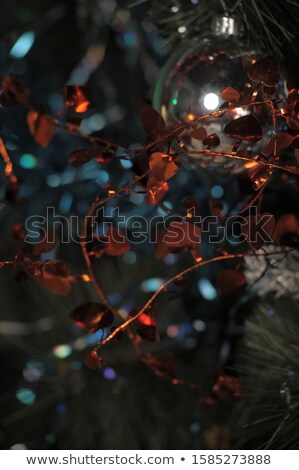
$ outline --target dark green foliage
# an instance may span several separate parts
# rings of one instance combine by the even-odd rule
[[[290,299],[268,299],[259,304],[256,313],[247,321],[243,348],[240,352],[238,368],[245,388],[246,402],[245,406],[234,414],[232,422],[233,433],[236,437],[235,448],[299,449],[299,430],[298,426],[299,414],[299,317],[298,301]]]
[[[214,15],[223,14],[224,8],[229,13],[240,20],[245,26],[245,34],[251,42],[256,41],[263,51],[273,51],[281,56],[285,56],[285,47],[292,49],[292,53],[298,53],[296,46],[297,26],[294,20],[298,15],[298,4],[290,0],[273,2],[270,0],[248,0],[244,1],[228,0],[222,2],[219,0],[203,0],[195,4],[189,0],[181,0],[175,3],[179,8],[178,12],[173,12],[171,8],[174,4],[173,0],[166,0],[162,2],[158,0],[151,0],[151,14],[153,22],[156,23],[160,31],[168,40],[173,41],[179,38],[178,29],[182,25],[187,28],[186,34],[189,38],[193,38],[198,33],[209,29],[211,23],[211,19]]]

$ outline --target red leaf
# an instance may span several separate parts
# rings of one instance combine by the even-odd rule
[[[99,303],[91,302],[86,302],[73,310],[70,315],[72,320],[78,327],[86,329],[89,332],[94,332],[100,329],[108,328],[112,324],[114,319],[113,314],[105,305]]]
[[[160,181],[164,181],[164,182],[170,178],[175,175],[179,168],[177,164],[173,161],[172,161],[168,155],[158,152],[151,154],[149,161],[149,165],[152,175],[156,180]]]
[[[166,353],[158,356],[148,355],[144,357],[144,360],[148,365],[155,373],[157,375],[161,377],[165,377],[170,378],[174,377],[174,373],[175,361],[174,356],[170,353]]]
[[[278,150],[282,150],[288,148],[292,143],[294,139],[294,136],[291,136],[289,133],[285,132],[279,132],[277,135],[277,144]]]
[[[253,90],[250,88],[240,92],[240,98],[237,104],[240,106],[246,105],[252,100]]]
[[[104,367],[104,362],[102,358],[98,356],[97,351],[93,350],[92,349],[85,357],[85,362],[86,364],[90,369],[94,370],[99,367],[100,368]]]
[[[287,117],[287,123],[288,127],[295,130],[299,129],[299,90],[295,89],[292,89],[289,94],[287,100],[287,104],[283,110],[283,117]]]
[[[118,228],[113,226],[109,226],[107,230],[107,237],[109,238],[109,242],[106,246],[105,251],[106,254],[112,256],[120,256],[124,254],[130,250],[131,246],[129,242],[124,235],[120,232]]]
[[[253,63],[249,68],[248,72],[248,76],[252,81],[263,83],[269,87],[273,86],[277,84],[280,78],[280,74],[279,65],[275,56],[271,55],[260,59]]]
[[[222,99],[229,101],[238,101],[240,97],[240,95],[238,91],[231,87],[228,87],[224,89],[221,94]]]
[[[255,190],[259,190],[268,180],[272,173],[272,169],[269,167],[257,163],[257,164],[250,168],[248,174],[250,179],[253,183],[253,187]]]
[[[53,263],[47,266],[43,269],[42,274],[40,278],[38,278],[38,282],[44,287],[53,293],[59,295],[63,296],[69,294],[71,290],[71,284],[67,276],[62,275],[61,265],[65,266],[65,263],[56,262],[58,263]]]
[[[95,158],[100,158],[102,155],[103,149],[99,147],[98,148],[86,149],[78,149],[72,152],[69,156],[69,164],[75,167],[79,166],[86,163]]]
[[[183,201],[182,206],[186,211],[192,215],[196,215],[199,214],[200,210],[200,205],[197,199],[193,196],[186,196]]]
[[[299,128],[299,119],[288,117],[286,122],[288,127],[293,130],[296,130],[296,132]]]
[[[254,115],[249,114],[233,120],[231,121],[225,126],[224,131],[225,134],[232,138],[244,140],[248,142],[255,142],[261,140],[263,136],[262,128],[259,122]]]
[[[157,323],[157,317],[158,313],[157,306],[154,304],[150,305],[145,312],[138,316],[139,312],[141,311],[141,307],[137,307],[133,309],[129,312],[129,317],[133,318],[133,317],[137,316],[136,320],[135,323],[137,327],[137,333],[143,340],[151,342],[157,342],[160,340],[160,336]]]
[[[255,250],[259,250],[265,243],[271,241],[271,236],[274,230],[275,226],[275,219],[273,215],[269,213],[265,213],[255,216],[247,216],[241,226],[241,231],[245,238],[247,243]]]
[[[45,234],[45,235],[44,239],[34,244],[32,252],[33,252],[34,256],[38,256],[42,253],[47,253],[51,251],[55,248],[56,244],[56,242],[55,238],[53,234]]]
[[[66,86],[63,91],[63,94],[66,105],[69,106],[74,107],[76,112],[81,113],[86,111],[90,103],[90,97],[89,88],[84,86]]]
[[[204,140],[207,136],[207,132],[205,128],[203,127],[199,127],[193,131],[190,135],[193,138],[200,141]]]
[[[52,121],[50,116],[44,114],[40,114],[35,111],[29,111],[27,115],[27,122],[29,130],[31,134],[39,145],[43,147],[47,147],[52,139],[54,135],[56,128],[55,123]]]
[[[8,107],[16,105],[16,104],[26,102],[30,94],[29,90],[23,82],[22,80],[17,77],[11,76],[7,76],[3,78],[1,87],[2,89],[2,93],[0,98],[1,106]]]
[[[262,153],[267,156],[273,154],[274,150],[274,137],[270,137],[269,141],[268,141],[266,146]]]
[[[161,115],[150,105],[144,102],[140,105],[140,114],[144,129],[150,137],[154,140],[162,136],[165,131],[165,124],[163,119]]]
[[[146,203],[150,206],[154,205],[155,204],[161,200],[169,189],[168,183],[163,181],[157,181],[154,177],[150,177],[147,184],[147,192]]]
[[[217,289],[221,295],[225,295],[230,293],[237,289],[243,285],[245,284],[246,280],[245,276],[241,273],[237,271],[234,271],[229,269],[225,269],[218,274],[216,281],[216,285]]]
[[[242,387],[240,381],[235,377],[228,375],[220,374],[217,380],[213,387],[213,392],[217,397],[219,399],[225,400],[229,400],[233,399],[238,400],[242,399]]]
[[[47,267],[46,265],[46,269],[54,275],[65,277],[67,277],[69,274],[69,267],[67,263],[63,261],[52,261]]]
[[[139,324],[137,328],[137,332],[138,334],[143,340],[151,342],[159,342],[160,338],[160,336],[158,328],[156,323],[154,323],[149,325],[143,324]]]
[[[157,306],[154,302],[145,310],[143,314],[136,318],[136,322],[141,322],[139,323],[148,325],[152,324],[152,320],[156,321],[158,313]],[[134,307],[129,313],[129,317],[134,317],[138,315],[142,308],[143,307]]]
[[[172,221],[169,226],[164,240],[168,247],[173,248],[184,247],[200,243],[201,239],[201,229],[194,224],[182,221]]]
[[[279,151],[288,148],[292,143],[294,139],[294,136],[291,136],[289,133],[285,132],[280,132],[278,133],[277,134],[277,151]],[[263,152],[264,155],[268,155],[273,154],[274,150],[274,144],[275,140],[274,137],[271,137],[268,142],[266,147]]]
[[[219,145],[220,144],[220,140],[217,134],[215,133],[213,133],[203,140],[203,145],[206,145],[210,147],[215,147]]]
[[[272,237],[274,241],[274,242],[278,244],[284,235],[288,233],[294,234],[298,236],[299,236],[299,222],[295,215],[293,214],[285,214],[277,221]]]

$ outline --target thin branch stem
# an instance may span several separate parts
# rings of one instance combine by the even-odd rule
[[[297,175],[299,175],[299,168],[294,169],[281,166],[275,163],[266,162],[262,160],[255,161],[253,158],[238,156],[239,155],[228,154],[220,152],[212,152],[208,150],[203,150],[201,151],[176,152],[175,154],[170,154],[170,156],[176,156],[199,155],[205,155],[215,157],[222,157],[237,160],[249,162],[259,164],[263,166],[277,169]]]
[[[13,166],[10,158],[7,151],[4,143],[1,137],[0,138],[0,154],[4,162],[5,166],[4,173],[6,177],[10,179],[13,175]]]
[[[180,279],[191,272],[203,266],[217,262],[232,259],[244,259],[245,257],[264,256],[270,256],[274,253],[239,253],[237,254],[228,254],[216,257],[208,260],[200,261],[180,272],[169,279],[164,283],[160,287],[150,298],[141,309],[135,316],[128,319],[117,328],[103,341],[94,349],[99,349],[103,346],[108,343],[119,333],[127,328],[133,323],[150,307],[153,302],[159,295],[161,293],[166,290],[167,287],[176,280]],[[292,249],[290,250],[284,250],[280,252],[276,252],[275,254],[286,253],[293,251]]]
[[[87,239],[88,227],[90,220],[93,215],[96,208],[104,204],[111,199],[115,197],[121,193],[128,190],[128,184],[126,184],[113,193],[101,199],[100,199],[98,195],[92,204],[89,209],[84,219],[83,229],[80,236],[80,243],[82,252],[88,272],[96,290],[99,296],[105,305],[111,310],[115,317],[117,317],[123,321],[123,318],[116,309],[112,306],[99,282],[96,278],[93,270],[91,260],[89,254],[87,250]],[[146,172],[134,180],[131,180],[130,185],[136,184],[142,179],[146,176],[147,172]]]

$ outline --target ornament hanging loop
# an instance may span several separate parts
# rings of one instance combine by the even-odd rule
[[[243,33],[243,28],[240,22],[230,15],[225,13],[221,14],[223,15],[217,15],[212,18],[212,31],[217,35],[232,36],[230,35],[237,36],[241,36]]]

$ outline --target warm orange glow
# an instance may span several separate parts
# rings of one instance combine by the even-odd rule
[[[86,99],[85,101],[81,102],[77,105],[75,109],[77,111],[75,112],[81,113],[85,112],[88,109],[89,103]]]
[[[244,168],[248,169],[251,168],[252,168],[258,165],[258,163],[253,161],[252,162],[248,162],[244,164]]]
[[[151,319],[148,315],[144,314],[141,314],[139,318],[138,317],[139,322],[140,322],[145,325],[150,325],[152,324],[152,320]]]
[[[195,119],[196,117],[194,114],[190,113],[187,115],[188,120],[190,120],[190,121]]]
[[[4,172],[5,176],[10,176],[12,172],[13,169],[12,164],[11,162],[7,162],[7,164],[6,164]]]

